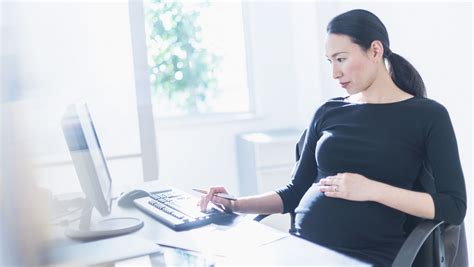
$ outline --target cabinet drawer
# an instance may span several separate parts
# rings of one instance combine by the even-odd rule
[[[257,169],[260,168],[283,165],[289,165],[295,162],[295,142],[282,142],[280,143],[276,143],[258,144],[255,149],[256,157],[256,165]]]

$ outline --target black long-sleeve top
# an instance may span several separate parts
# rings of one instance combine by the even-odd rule
[[[447,110],[439,103],[423,97],[414,97],[400,102],[384,104],[356,104],[346,102],[345,98],[334,98],[322,105],[316,112],[309,127],[299,164],[290,183],[277,191],[283,201],[284,213],[295,210],[295,226],[301,236],[312,241],[378,265],[390,265],[407,236],[402,228],[407,216],[402,212],[375,202],[368,201],[360,202],[328,197],[318,191],[316,184],[321,178],[343,172],[358,173],[370,179],[405,189],[412,189],[424,161],[431,166],[437,192],[431,195],[435,208],[435,219],[459,225],[463,220],[466,210],[466,190],[455,135]]]

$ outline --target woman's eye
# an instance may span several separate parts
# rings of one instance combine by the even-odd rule
[[[339,62],[342,62],[346,59],[344,58],[337,58],[336,60]]]

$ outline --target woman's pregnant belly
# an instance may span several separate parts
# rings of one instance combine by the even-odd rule
[[[360,202],[328,197],[320,192],[315,182],[305,194],[296,209],[295,226],[301,236],[314,242],[323,245],[335,247],[355,248],[359,249],[372,248],[379,246],[392,246],[401,243],[406,238],[402,227],[406,217],[403,213],[375,202],[368,201]]]

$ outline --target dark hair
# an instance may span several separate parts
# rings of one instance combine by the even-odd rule
[[[384,53],[383,57],[389,61],[390,65],[390,74],[394,83],[404,91],[415,96],[426,96],[426,91],[424,83],[417,70],[405,59],[399,55],[394,53],[390,49],[390,44],[387,30],[384,25],[378,17],[372,13],[368,11],[360,9],[356,9],[341,14],[333,18],[329,23],[327,27],[327,33],[346,35],[350,37],[352,41],[362,47],[364,50],[368,50],[375,39],[383,43]]]

